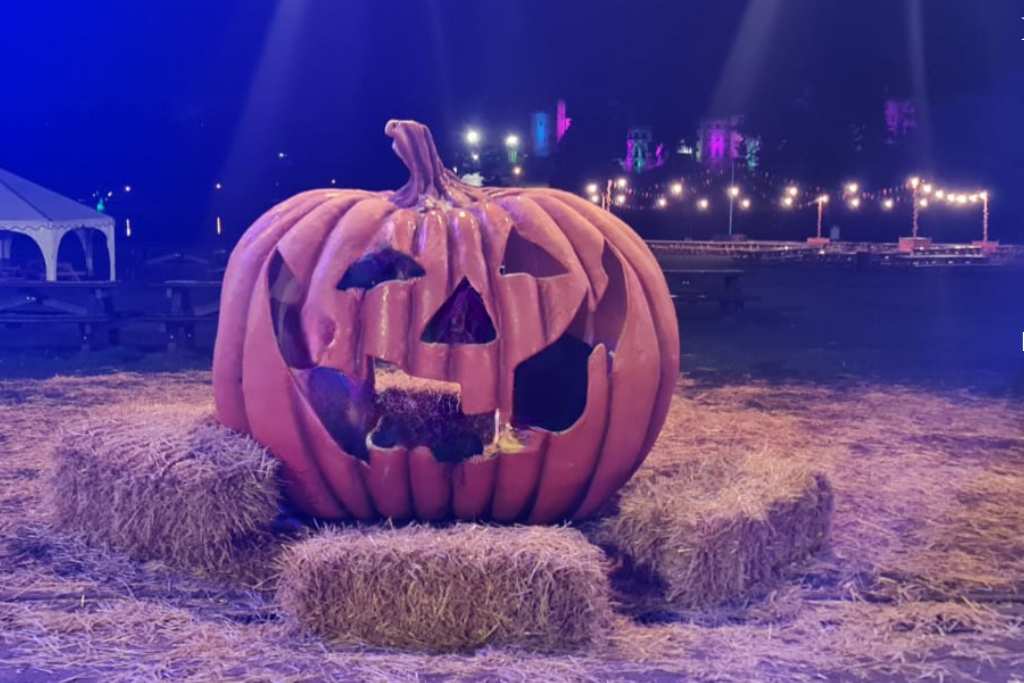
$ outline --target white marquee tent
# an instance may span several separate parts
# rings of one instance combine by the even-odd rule
[[[105,234],[110,266],[110,279],[115,280],[115,224],[112,218],[0,168],[0,258],[10,258],[11,238],[2,231],[24,234],[34,240],[42,252],[48,281],[56,281],[58,249],[66,233],[74,232],[81,241],[86,257],[87,270],[91,273],[93,269],[92,241],[88,237],[87,229],[97,230]]]

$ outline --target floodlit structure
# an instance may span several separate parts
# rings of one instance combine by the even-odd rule
[[[93,244],[89,237],[88,230],[96,230],[105,234],[110,266],[110,279],[115,281],[115,223],[113,219],[66,197],[0,168],[0,255],[9,258],[12,238],[3,232],[24,234],[36,243],[41,251],[45,265],[46,281],[56,281],[58,252],[61,242],[68,233],[74,233],[81,241],[85,254],[87,271],[91,274],[93,270]]]

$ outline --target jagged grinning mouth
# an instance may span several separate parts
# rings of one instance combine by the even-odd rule
[[[512,415],[503,415],[497,410],[468,415],[462,412],[459,383],[414,377],[397,366],[374,358],[368,358],[366,380],[354,379],[337,369],[317,366],[303,372],[305,392],[312,407],[331,436],[350,455],[367,461],[370,447],[383,448],[426,446],[439,462],[457,463],[477,456],[514,451],[529,441],[530,431],[556,432],[568,429],[583,414],[586,402],[587,364],[591,347],[568,334],[519,366],[515,371]]]

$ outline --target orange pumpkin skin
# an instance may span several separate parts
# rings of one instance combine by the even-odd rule
[[[299,194],[272,208],[249,228],[232,253],[224,279],[213,369],[216,410],[221,423],[254,437],[282,461],[286,496],[301,512],[324,519],[473,519],[543,523],[592,517],[641,464],[663,425],[678,373],[679,343],[675,310],[660,268],[642,240],[624,222],[577,196],[557,190],[477,188],[465,185],[442,166],[428,129],[412,121],[389,121],[385,130],[412,177],[398,192],[319,189]],[[462,413],[515,416],[517,367],[566,339],[587,344],[585,401],[575,422],[561,430],[529,426],[517,448],[454,462],[441,462],[426,445],[411,443],[379,445],[368,437],[361,457],[349,453],[325,424],[324,393],[312,385],[327,369],[361,387],[373,387],[373,364],[384,361],[415,377],[459,383]],[[484,303],[494,336],[467,344],[463,338],[423,339],[459,287]],[[382,254],[411,266],[389,266],[393,278],[346,287],[345,281]],[[371,429],[353,401],[339,404],[352,424]]]

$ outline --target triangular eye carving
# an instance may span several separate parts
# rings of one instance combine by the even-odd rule
[[[568,272],[565,266],[543,248],[537,244],[523,237],[514,228],[510,231],[500,272],[504,275],[523,273],[538,277],[550,277],[564,274]]]
[[[364,256],[349,266],[337,286],[338,290],[359,289],[369,289],[383,282],[396,280],[401,281],[421,277],[425,274],[424,268],[408,255],[390,248],[384,248]]]
[[[427,343],[460,344],[484,344],[496,340],[496,330],[480,294],[470,284],[464,277],[454,291],[429,321],[424,330],[420,340]]]

